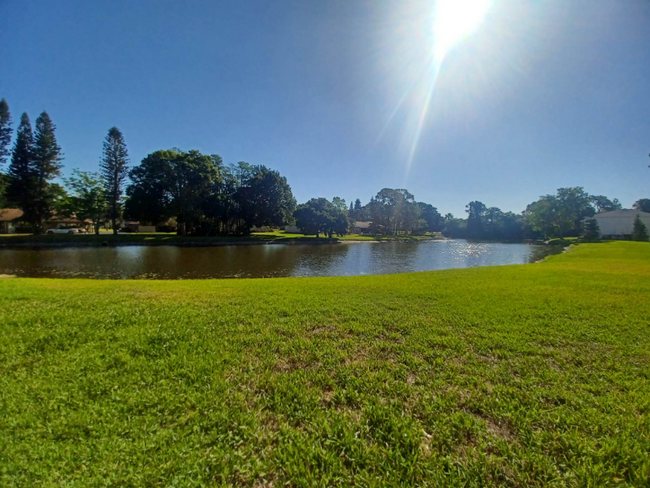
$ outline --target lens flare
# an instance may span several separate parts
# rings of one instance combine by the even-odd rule
[[[434,58],[437,63],[441,64],[448,52],[460,41],[467,36],[478,27],[483,20],[491,4],[491,0],[439,0],[436,4],[434,25],[433,29],[434,41]]]
[[[420,111],[417,121],[406,164],[405,181],[408,177],[411,167],[433,97],[436,84],[441,67],[445,58],[453,47],[474,31],[483,20],[491,4],[491,0],[437,0],[434,13],[433,36],[433,48],[426,76],[420,82],[426,87],[424,98],[420,100]]]

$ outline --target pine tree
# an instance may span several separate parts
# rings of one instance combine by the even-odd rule
[[[25,220],[32,222],[34,195],[34,190],[36,186],[32,165],[34,140],[31,126],[29,118],[27,114],[23,113],[21,117],[20,124],[17,130],[17,135],[12,152],[11,162],[8,171],[9,184],[8,184],[6,197],[9,204],[17,207],[23,210]]]
[[[56,197],[50,181],[61,174],[62,163],[62,154],[55,137],[55,126],[45,110],[37,117],[34,138],[32,166],[32,172],[36,180],[36,187],[34,193],[32,223],[36,234],[41,234],[44,221],[51,217]]]
[[[124,183],[128,174],[128,154],[125,142],[121,131],[116,127],[112,127],[108,132],[103,145],[103,152],[100,164],[100,169],[109,210],[109,218],[111,219],[114,235],[118,231],[116,223],[121,214],[121,202],[123,191]]]
[[[600,235],[600,231],[598,223],[596,219],[589,219],[585,222],[584,235],[584,240],[591,241],[599,239]]]
[[[632,239],[635,241],[648,241],[649,237],[648,230],[645,224],[640,219],[639,215],[637,215],[634,221]]]
[[[0,166],[6,162],[10,152],[9,147],[11,140],[12,129],[11,128],[11,118],[8,105],[4,98],[0,100]]]

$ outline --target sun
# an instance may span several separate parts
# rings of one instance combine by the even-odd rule
[[[461,40],[475,30],[482,21],[490,6],[492,0],[438,0],[436,3],[434,24],[433,28],[434,44],[434,58],[437,63],[442,63],[448,52]]]

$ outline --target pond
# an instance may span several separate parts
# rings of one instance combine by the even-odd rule
[[[445,240],[416,242],[353,243],[325,245],[263,245],[204,247],[144,246],[38,249],[0,249],[0,274],[28,277],[121,279],[194,279],[227,278],[349,276],[387,274],[459,268],[530,263],[562,250],[552,246],[530,244],[474,243],[463,240]]]

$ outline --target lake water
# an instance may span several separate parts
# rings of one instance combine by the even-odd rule
[[[472,267],[531,263],[560,250],[553,246],[528,244],[474,243],[463,240],[368,243],[356,243],[325,245],[264,245],[205,247],[141,246],[38,249],[0,249],[0,273],[25,277],[122,279],[132,278],[147,279],[186,279],[276,277],[339,276],[373,275]]]

